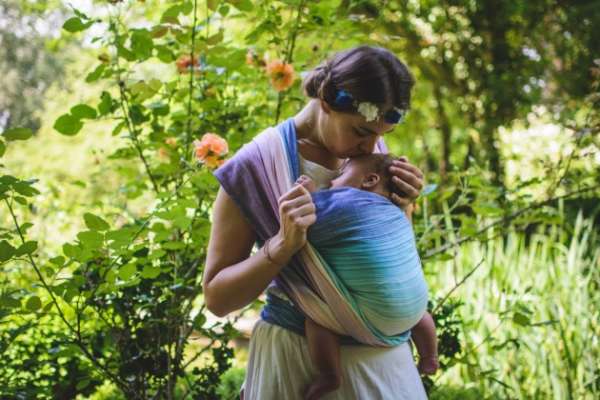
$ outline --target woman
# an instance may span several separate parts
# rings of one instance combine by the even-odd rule
[[[315,221],[315,207],[307,190],[302,185],[295,185],[278,199],[279,226],[273,230],[256,225],[258,221],[250,215],[262,206],[259,197],[251,198],[253,189],[247,180],[247,168],[240,163],[241,151],[215,173],[222,184],[213,209],[213,221],[203,284],[206,304],[209,310],[221,317],[252,302],[269,286],[266,306],[252,333],[247,374],[243,394],[246,400],[263,399],[301,399],[314,372],[305,339],[294,326],[300,326],[302,316],[290,303],[280,287],[269,285],[288,269],[283,269],[306,244],[306,231]],[[337,54],[309,74],[304,81],[304,91],[310,99],[303,110],[276,128],[288,137],[295,138],[293,149],[297,149],[300,173],[309,176],[322,188],[336,175],[344,160],[350,157],[385,150],[381,135],[391,130],[408,109],[413,79],[405,65],[386,49],[361,46]],[[394,347],[375,347],[363,345],[343,345],[341,351],[343,375],[341,387],[326,398],[345,399],[417,399],[426,397],[408,345],[406,342]],[[423,179],[421,172],[406,161],[398,161],[390,170],[395,176],[394,181],[406,196],[393,199],[398,206],[407,208],[418,195]],[[251,256],[251,249],[256,241],[263,244],[262,249]],[[281,309],[286,308],[287,315],[283,318]],[[277,232],[268,238],[265,232]]]

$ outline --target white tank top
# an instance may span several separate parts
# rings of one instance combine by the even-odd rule
[[[311,161],[304,158],[298,152],[299,159],[300,173],[306,175],[312,179],[315,183],[317,187],[317,190],[328,188],[332,179],[336,178],[340,174],[339,169],[333,170],[328,169],[316,163]]]

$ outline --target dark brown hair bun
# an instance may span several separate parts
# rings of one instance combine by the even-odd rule
[[[327,102],[335,111],[354,111],[347,108],[336,106],[335,101],[337,92],[342,89],[350,93],[352,97],[359,102],[372,102],[384,110],[396,107],[407,110],[410,108],[411,90],[414,84],[414,79],[406,65],[387,49],[380,47],[374,47],[364,45],[337,53],[310,72],[303,81],[304,92],[308,97],[321,99]]]

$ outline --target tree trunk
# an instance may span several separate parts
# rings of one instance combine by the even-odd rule
[[[434,93],[436,101],[437,117],[441,135],[441,142],[442,146],[441,151],[442,151],[441,160],[439,164],[439,171],[442,184],[443,183],[447,182],[448,174],[450,167],[451,139],[451,128],[449,120],[443,106],[442,95],[439,85],[434,85]]]

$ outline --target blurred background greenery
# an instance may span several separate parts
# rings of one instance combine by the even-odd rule
[[[299,0],[115,1],[4,0],[0,5],[0,151],[1,157],[0,258],[0,398],[234,398],[244,373],[246,324],[255,320],[261,301],[230,318],[216,319],[204,309],[200,284],[212,201],[217,187],[207,165],[193,158],[192,141],[211,131],[227,139],[231,154],[264,128],[295,114],[306,101],[300,90],[301,76],[334,52],[361,44],[385,46],[408,64],[417,81],[409,117],[386,139],[393,153],[406,156],[425,171],[428,185],[417,203],[415,227],[439,327],[443,369],[426,382],[432,398],[597,398],[600,391],[599,348],[600,186],[600,45],[594,27],[600,26],[600,6],[597,1],[441,1]],[[277,91],[265,66],[279,60],[292,66],[293,83]],[[139,235],[120,236],[130,228],[139,228]],[[168,338],[147,339],[163,330]]]

